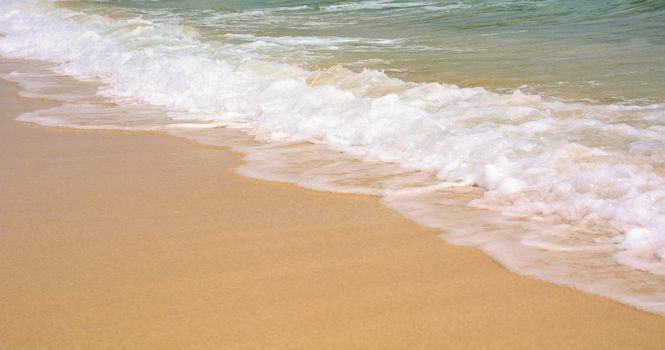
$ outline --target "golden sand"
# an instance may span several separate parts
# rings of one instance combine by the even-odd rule
[[[608,300],[512,274],[475,249],[448,245],[436,237],[436,231],[424,229],[382,206],[372,197],[319,193],[284,184],[258,181],[237,176],[231,170],[240,162],[234,154],[159,135],[76,131],[41,128],[12,121],[19,112],[43,107],[47,102],[17,98],[14,86],[0,82],[0,349],[483,349],[665,349],[665,317],[641,312]]]

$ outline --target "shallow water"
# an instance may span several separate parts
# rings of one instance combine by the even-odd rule
[[[665,100],[665,6],[660,0],[545,0],[541,1],[517,0],[433,0],[411,1],[373,0],[351,2],[335,1],[185,1],[162,0],[158,1],[77,1],[76,6],[98,13],[122,12],[126,9],[142,13],[158,21],[191,25],[201,31],[203,39],[235,44],[255,53],[316,69],[340,63],[357,70],[366,67],[385,70],[407,81],[431,81],[503,89],[519,88],[527,92],[557,96],[615,102],[630,100],[657,102]]]
[[[42,64],[5,61],[2,77],[24,85],[24,94],[63,101],[61,107],[21,115],[18,120],[60,127],[158,131],[212,145],[228,146],[246,155],[240,173],[260,178],[291,182],[313,189],[378,195],[385,204],[422,224],[443,229],[442,236],[452,242],[477,246],[513,271],[603,295],[648,311],[665,313],[665,149],[665,110],[664,97],[662,23],[655,18],[664,8],[652,1],[532,1],[444,2],[363,1],[352,3],[239,2],[162,1],[140,2],[82,2],[59,4],[0,0],[0,54],[11,59],[42,59]]]

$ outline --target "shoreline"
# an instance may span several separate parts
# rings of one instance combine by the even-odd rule
[[[343,348],[571,348],[661,348],[665,341],[665,317],[639,311],[609,300],[511,273],[474,248],[449,245],[437,237],[436,230],[423,228],[382,205],[373,197],[315,192],[292,185],[244,178],[232,171],[241,162],[236,154],[163,135],[55,129],[22,125],[13,120],[18,113],[43,107],[48,102],[16,96],[17,87],[0,79],[0,97],[5,108],[0,115],[1,202],[0,239],[0,340],[10,348]]]

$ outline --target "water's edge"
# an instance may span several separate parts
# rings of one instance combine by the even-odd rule
[[[605,103],[555,98],[520,91],[500,92],[482,87],[461,87],[442,82],[418,83],[401,80],[377,70],[352,71],[337,65],[314,70],[257,52],[253,44],[264,47],[266,38],[240,43],[204,40],[197,31],[175,22],[164,23],[127,12],[118,17],[78,12],[38,2],[0,1],[0,45],[0,54],[6,57],[2,77],[20,84],[26,97],[42,97],[62,102],[61,106],[19,115],[17,120],[41,125],[85,129],[159,132],[207,145],[226,147],[244,156],[238,173],[260,179],[292,183],[315,190],[380,196],[382,203],[422,225],[442,230],[442,237],[451,243],[475,246],[514,272],[612,298],[643,310],[665,314],[665,150],[662,146],[665,129],[665,104]],[[26,65],[22,59],[38,59]],[[298,38],[299,44],[312,39]]]
[[[293,156],[288,144],[286,154],[280,154],[282,145],[273,146],[256,140],[243,132],[225,127],[209,129],[207,133],[199,133],[192,135],[186,132],[170,131],[158,128],[151,130],[131,130],[111,127],[105,128],[96,127],[92,128],[76,127],[52,124],[31,120],[30,113],[15,117],[16,122],[33,124],[50,128],[77,130],[99,130],[107,132],[144,132],[183,139],[200,145],[234,153],[241,159],[242,164],[234,170],[239,175],[264,181],[293,184],[313,191],[370,196],[378,198],[380,203],[406,217],[422,227],[444,229],[439,237],[448,243],[473,247],[491,257],[498,263],[509,271],[541,281],[556,284],[609,299],[638,310],[662,315],[663,313],[631,303],[627,300],[608,295],[601,290],[584,288],[564,280],[556,281],[542,277],[537,273],[526,273],[505,263],[490,250],[483,249],[483,246],[468,241],[469,235],[474,236],[473,230],[498,230],[491,225],[504,226],[508,223],[491,211],[468,207],[467,203],[482,196],[482,190],[476,187],[454,187],[446,189],[446,200],[442,201],[440,195],[433,200],[446,206],[447,215],[433,222],[422,204],[422,194],[432,190],[428,189],[412,192],[398,193],[395,198],[384,197],[379,191],[373,191],[355,187],[333,186],[329,183],[301,182],[294,180],[293,166],[297,166],[298,162]],[[42,62],[27,60],[10,60],[0,57],[0,79],[19,87],[19,96],[26,98],[41,98],[61,104],[53,108],[63,107],[66,103],[61,96],[31,90],[25,83],[15,79],[8,79],[9,72],[16,72]],[[90,82],[83,82],[68,78],[67,82],[82,86],[84,91],[90,92]],[[306,153],[310,147],[325,154],[326,150],[314,144],[303,144]],[[366,163],[351,158],[344,160],[357,166],[366,167]],[[334,151],[331,156],[336,163],[345,155]],[[467,228],[446,233],[445,226]],[[518,224],[503,228],[519,230]],[[388,166],[385,172],[400,171]],[[264,162],[274,155],[279,156],[266,163]],[[137,106],[139,110],[151,106]],[[65,84],[66,89],[74,86]],[[267,150],[268,158],[262,153]],[[386,166],[377,162],[376,166]],[[469,218],[475,221],[468,222]]]

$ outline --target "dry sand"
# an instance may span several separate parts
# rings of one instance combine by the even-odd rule
[[[436,231],[424,229],[378,204],[377,198],[313,192],[290,185],[252,180],[235,175],[232,169],[240,162],[235,154],[160,135],[70,131],[36,127],[12,121],[19,112],[44,107],[47,102],[17,98],[15,86],[0,81],[0,349],[414,349],[665,349],[665,317],[644,313],[605,299],[512,274],[475,249],[448,245],[436,237]]]

